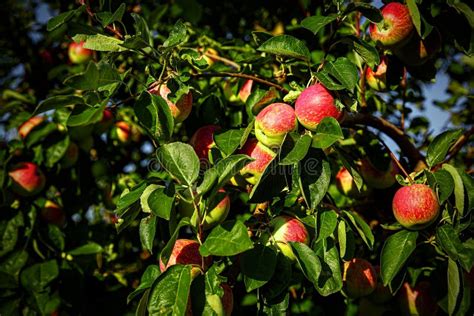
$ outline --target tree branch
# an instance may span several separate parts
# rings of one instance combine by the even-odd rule
[[[446,163],[450,161],[462,148],[469,140],[469,139],[473,134],[474,136],[474,127],[471,127],[471,128],[458,138],[458,139],[450,149],[448,153],[448,156],[443,163]]]
[[[220,73],[213,72],[210,72],[206,73],[202,73],[192,74],[192,76],[197,78],[202,77],[235,77],[240,78],[249,79],[267,86],[273,87],[280,91],[284,93],[288,93],[289,91],[285,88],[277,84],[261,78],[251,75],[239,73],[225,72],[218,72]]]
[[[355,114],[345,114],[342,125],[346,127],[353,127],[357,125],[369,126],[378,129],[394,140],[400,148],[401,154],[407,157],[415,172],[427,167],[424,157],[410,141],[406,134],[396,126],[384,119],[370,115],[370,114],[357,113]]]

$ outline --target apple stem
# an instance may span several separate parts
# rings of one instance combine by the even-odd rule
[[[389,153],[392,160],[396,163],[398,167],[409,181],[411,183],[409,184],[414,184],[414,181],[404,168],[400,162],[392,152],[386,147]]]

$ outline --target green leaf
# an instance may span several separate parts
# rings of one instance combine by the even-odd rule
[[[325,239],[333,234],[338,224],[338,216],[335,211],[331,210],[323,210],[318,212],[317,217],[318,215],[317,225],[318,231],[316,243],[320,240]]]
[[[75,13],[81,12],[85,6],[82,6],[77,9],[72,10],[59,14],[59,15],[52,18],[47,22],[47,31],[49,32],[53,31],[69,21],[71,19],[74,17]]]
[[[148,302],[148,311],[150,315],[185,315],[188,303],[188,299],[192,279],[191,276],[191,265],[173,265],[167,269],[164,273],[159,276],[151,290]]]
[[[421,20],[420,13],[417,6],[416,1],[417,0],[407,0],[406,2],[408,7],[411,18],[416,30],[417,30],[418,35],[422,36],[421,27]]]
[[[450,197],[454,190],[454,182],[453,178],[450,174],[450,173],[443,169],[441,169],[432,174],[434,177],[438,186],[439,192],[439,200],[440,204],[442,204]]]
[[[129,192],[123,193],[117,203],[117,207],[115,211],[120,217],[122,213],[122,212],[131,207],[134,203],[138,201],[143,193],[146,187],[146,184],[147,183],[143,182],[138,184],[134,187]]]
[[[170,220],[171,211],[174,205],[175,197],[175,189],[172,183],[166,187],[164,186],[153,184],[148,185],[141,195],[140,200],[141,205],[143,212],[152,214],[166,220]]]
[[[30,148],[34,145],[45,140],[48,136],[57,131],[57,125],[51,122],[47,122],[42,124],[35,128],[27,135],[26,140],[26,146]]]
[[[246,142],[248,138],[248,137],[253,130],[254,126],[255,119],[252,119],[249,123],[247,127],[246,127],[244,132],[240,141],[240,146],[238,147],[242,148]]]
[[[301,27],[302,26],[310,31],[315,35],[323,28],[327,25],[334,21],[337,17],[337,15],[331,15],[329,16],[313,16],[305,18],[301,23]]]
[[[52,137],[49,141],[45,143],[46,156],[46,160],[45,165],[50,168],[54,166],[62,158],[66,152],[70,143],[70,140],[68,134],[61,134],[56,137]]]
[[[187,144],[179,142],[176,142],[164,145],[157,150],[157,157],[160,163],[166,171],[167,171],[182,184],[190,186],[196,181],[199,175],[199,160],[193,148]]]
[[[157,221],[157,217],[153,215],[149,215],[149,216],[142,218],[140,222],[139,231],[140,240],[143,248],[147,250],[151,253],[153,253],[152,249],[153,247],[153,242],[155,237]]]
[[[331,175],[330,165],[322,150],[310,148],[307,156],[300,163],[298,167],[299,181],[303,196],[309,208],[315,210],[325,195],[329,187]]]
[[[58,277],[59,273],[58,265],[55,259],[41,263],[37,263],[23,270],[20,277],[22,286],[30,291],[39,292],[43,290],[47,285]]]
[[[68,252],[69,254],[73,256],[82,255],[87,255],[96,254],[104,251],[101,245],[98,244],[94,242],[88,242],[87,244],[83,245],[72,250]]]
[[[462,287],[460,272],[457,264],[453,259],[448,259],[447,282],[448,294],[447,292],[448,298],[448,311],[449,315],[453,315],[455,311],[458,304],[459,295],[461,291],[461,285]]]
[[[339,140],[344,138],[341,128],[338,122],[335,118],[331,117],[324,117],[321,121],[317,126],[314,134],[312,140],[311,147],[325,149],[329,147]]]
[[[294,58],[299,59],[306,61],[310,61],[310,52],[305,43],[302,41],[292,36],[288,35],[280,35],[271,38],[266,41],[259,46],[257,50],[267,53],[281,56]]]
[[[320,259],[321,267],[321,272],[319,276],[316,288],[321,296],[327,296],[339,292],[343,286],[341,269],[339,255],[334,240],[330,237],[321,240],[313,246],[315,247],[316,253]]]
[[[39,103],[34,112],[33,111],[33,116],[54,109],[62,108],[69,105],[81,104],[84,103],[84,98],[74,95],[57,95],[59,96],[54,96],[47,99]]]
[[[275,268],[272,279],[267,283],[264,286],[261,290],[265,298],[270,300],[276,297],[286,290],[290,284],[291,280],[292,272],[292,261],[285,256],[282,252],[277,252],[277,259]]]
[[[333,61],[329,61],[324,64],[323,68],[319,72],[315,74],[316,78],[321,81],[326,88],[330,90],[338,90],[347,89],[351,91],[354,89],[358,82],[358,71],[356,66],[348,59],[344,57],[340,57]]]
[[[151,288],[151,287],[156,279],[158,278],[161,273],[161,271],[158,265],[149,265],[143,273],[141,277],[140,283],[138,287],[132,292],[128,295],[127,300],[127,304],[128,304],[136,297],[147,289]]]
[[[448,255],[450,259],[454,260],[458,260],[466,271],[469,271],[471,267],[471,261],[468,254],[469,250],[465,248],[460,239],[459,238],[459,234],[450,224],[446,224],[436,229],[436,237],[437,241],[441,247]]]
[[[48,237],[55,247],[60,250],[63,251],[65,247],[65,235],[59,227],[55,225],[48,225]]]
[[[247,228],[241,221],[227,221],[212,229],[205,241],[199,248],[201,255],[206,257],[211,255],[220,256],[233,256],[253,248],[253,244],[248,235]]]
[[[369,225],[360,217],[357,213],[348,211],[343,211],[343,213],[350,221],[359,234],[370,250],[374,249],[373,248],[374,242],[374,237]]]
[[[119,21],[119,23],[122,19],[123,15],[125,12],[126,7],[125,3],[122,3],[112,15],[110,12],[100,12],[96,14],[101,23],[103,28],[113,23]]]
[[[169,107],[165,100],[160,96],[151,94],[145,90],[139,97],[134,106],[134,112],[141,124],[144,126],[154,139],[166,141],[170,139],[173,133],[174,125],[174,121]]]
[[[127,50],[122,45],[123,41],[114,37],[108,36],[101,34],[95,34],[91,35],[83,34],[78,34],[73,37],[74,42],[79,42],[84,41],[84,46],[82,47],[92,50],[96,51],[113,52],[119,52]]]
[[[24,221],[22,212],[18,212],[17,215],[8,221],[4,221],[0,222],[0,257],[4,255],[14,249],[18,238],[18,228],[24,226]]]
[[[239,147],[241,139],[245,131],[244,129],[233,129],[223,132],[219,132],[215,133],[214,138],[217,147],[223,152],[225,156],[229,156],[231,154]]]
[[[369,67],[373,68],[380,63],[380,58],[377,49],[373,46],[367,42],[356,37],[351,37],[354,50],[358,53],[363,60],[369,65]]]
[[[165,42],[164,41],[163,47],[170,48],[172,48],[184,43],[186,39],[187,34],[187,30],[185,24],[180,20],[178,21],[177,21],[170,33],[169,36]]]
[[[451,146],[458,138],[462,134],[462,130],[454,130],[450,131],[447,131],[435,137],[435,138],[430,144],[427,151],[427,157],[426,159],[429,167],[431,167],[443,161],[448,151]]]
[[[109,64],[104,61],[100,61],[102,62],[96,63],[90,62],[84,72],[67,78],[64,83],[74,89],[83,90],[87,90],[108,91],[110,95],[122,82],[120,77],[116,69]]]
[[[361,2],[350,2],[347,7],[343,14],[346,15],[354,11],[358,11],[362,13],[366,18],[375,23],[380,23],[383,19],[383,17],[379,9],[367,3]]]
[[[72,127],[77,126],[82,126],[91,124],[99,122],[104,109],[104,106],[98,106],[92,107],[84,104],[80,104],[75,106],[67,121],[67,125]]]
[[[337,234],[340,251],[340,257],[342,258],[346,257],[347,247],[347,236],[346,225],[345,221],[341,220],[338,224],[337,229]]]
[[[467,192],[468,211],[471,211],[474,207],[474,178],[465,172],[462,172],[461,175],[465,188],[466,194]]]
[[[233,155],[225,158],[219,161],[214,167],[215,171],[218,176],[216,185],[214,187],[212,196],[217,192],[217,190],[224,186],[233,176],[239,173],[242,168],[254,160],[246,155],[240,154],[236,154],[238,155]]]
[[[305,157],[310,147],[312,140],[311,136],[309,135],[303,135],[303,136],[299,138],[290,152],[285,156],[283,158],[279,163],[281,165],[292,165],[299,162],[300,161]]]
[[[346,169],[348,170],[352,177],[355,183],[358,190],[360,191],[364,183],[364,181],[361,175],[356,167],[353,162],[353,159],[349,156],[343,151],[339,150],[337,150],[339,158]]]
[[[147,23],[143,17],[136,13],[129,14],[133,17],[134,21],[134,28],[136,32],[136,35],[141,37],[144,42],[151,46],[152,44],[151,32],[149,30]]]
[[[0,288],[4,289],[11,288],[18,288],[19,276],[21,270],[25,265],[27,261],[29,256],[27,251],[23,250],[17,250],[5,258],[0,264]]]
[[[247,292],[250,292],[261,287],[271,279],[275,270],[277,259],[277,252],[272,248],[260,244],[256,244],[253,249],[251,249],[241,254],[240,259],[240,263],[241,271],[244,277],[244,281]]]
[[[304,243],[294,242],[289,242],[292,248],[296,258],[298,265],[305,276],[305,277],[317,287],[318,285],[318,279],[321,273],[322,269],[320,260],[314,251]]]
[[[456,168],[449,164],[443,164],[442,168],[448,172],[449,172],[452,177],[454,181],[454,186],[455,204],[456,208],[461,216],[465,215],[464,214],[464,188],[461,176]]]
[[[416,247],[416,240],[418,236],[418,232],[414,231],[402,230],[388,237],[382,249],[380,267],[381,265],[381,274],[384,286],[386,286],[390,283],[400,270],[415,249]]]

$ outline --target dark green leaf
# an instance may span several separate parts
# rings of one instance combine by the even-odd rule
[[[302,26],[312,32],[316,35],[319,31],[327,25],[334,21],[337,17],[337,15],[332,15],[328,16],[313,16],[305,18],[301,23]]]
[[[467,193],[468,211],[472,210],[474,207],[474,178],[470,175],[462,171],[461,175],[465,188],[465,192]]]
[[[180,229],[185,226],[189,226],[190,224],[189,218],[186,217],[181,219],[170,238],[166,245],[163,249],[160,254],[160,259],[162,263],[166,266],[171,255],[174,246],[178,236],[179,232]]]
[[[248,235],[247,228],[241,221],[227,221],[214,228],[200,247],[200,254],[206,257],[211,255],[222,256],[232,256],[253,248],[253,244]]]
[[[84,99],[82,97],[74,95],[60,95],[58,96],[54,96],[47,99],[39,103],[34,112],[33,115],[36,115],[53,109],[62,108],[69,105],[81,104],[84,103]]]
[[[306,155],[310,147],[312,140],[311,136],[307,135],[303,135],[302,137],[298,139],[291,151],[285,156],[283,158],[279,163],[281,165],[291,165],[297,163],[303,159]]]
[[[338,216],[335,211],[331,210],[322,210],[324,211],[319,211],[317,215],[318,217],[317,223],[318,229],[317,239],[316,242],[322,239],[325,239],[333,234],[338,224]]]
[[[153,242],[155,237],[157,221],[157,217],[154,215],[149,215],[141,220],[140,222],[139,233],[141,243],[143,248],[147,250],[151,253],[153,253],[152,249],[153,247]]]
[[[292,264],[291,260],[286,257],[282,252],[278,252],[276,264],[272,279],[262,288],[262,292],[264,296],[268,299],[272,299],[276,297],[286,290],[289,285],[291,281],[292,271]]]
[[[69,254],[74,256],[81,255],[89,255],[99,253],[103,251],[103,247],[98,244],[94,242],[89,242],[89,243],[74,249],[68,252]]]
[[[50,32],[58,28],[68,21],[73,17],[76,12],[78,12],[82,11],[82,7],[79,8],[74,10],[67,11],[56,16],[50,19],[47,23],[47,31]]]
[[[387,238],[382,250],[380,262],[382,279],[384,285],[388,285],[397,274],[415,249],[416,247],[416,240],[418,236],[418,232],[414,231],[403,230],[396,233]]]
[[[341,57],[333,61],[326,62],[321,70],[314,75],[323,83],[323,85],[330,90],[338,90],[347,89],[351,91],[354,89],[358,82],[358,71],[356,66],[348,59],[344,57]]]
[[[110,93],[115,90],[122,81],[116,69],[109,64],[103,61],[96,63],[90,62],[87,67],[85,72],[67,78],[64,83],[69,86],[75,89],[84,90],[90,90],[107,91]]]
[[[452,131],[447,131],[435,137],[435,138],[430,144],[427,151],[427,157],[426,159],[429,167],[431,167],[443,161],[450,147],[462,133],[462,130],[450,130]]]
[[[164,145],[158,149],[157,156],[160,163],[169,173],[181,183],[190,186],[196,181],[199,175],[199,160],[193,148],[187,144],[179,142],[176,142]]]
[[[48,237],[55,247],[60,250],[63,251],[65,246],[64,234],[60,228],[58,226],[54,225],[48,225]]]
[[[344,151],[338,150],[339,157],[342,163],[347,170],[348,170],[352,177],[355,183],[358,190],[360,191],[364,183],[364,180],[355,166],[351,157],[347,155]]]
[[[443,169],[439,169],[441,170],[436,171],[433,175],[438,185],[439,192],[439,196],[440,204],[444,203],[449,197],[453,193],[454,187],[454,181],[450,173]]]
[[[27,262],[29,256],[27,251],[23,250],[19,250],[12,253],[3,260],[0,264],[0,288],[4,289],[9,288],[18,288],[19,275],[21,270]]]
[[[369,66],[369,67],[373,68],[380,63],[380,58],[378,52],[376,48],[365,41],[354,37],[353,40],[353,45],[354,49]]]
[[[340,291],[343,285],[342,280],[342,276],[340,263],[339,256],[334,240],[331,238],[327,238],[321,240],[315,244],[316,253],[320,259],[321,270],[316,287],[320,295],[327,296],[335,293]]]
[[[100,121],[101,116],[105,106],[96,106],[92,107],[84,104],[79,104],[74,107],[74,109],[70,115],[67,122],[68,126],[74,127],[75,126],[79,126],[88,125]]]
[[[343,134],[340,126],[338,122],[335,118],[331,117],[325,117],[317,126],[313,137],[311,146],[315,148],[319,148],[323,149],[327,148],[332,145],[337,141],[343,138]]]
[[[69,137],[67,134],[63,134],[55,137],[51,140],[51,143],[47,143],[48,146],[45,148],[46,152],[46,160],[45,165],[50,168],[54,166],[62,158],[66,152],[70,143]]]
[[[101,12],[96,14],[96,15],[99,19],[101,22],[103,28],[104,26],[104,28],[110,24],[122,20],[123,15],[125,12],[126,7],[125,3],[122,3],[112,15],[110,12]]]
[[[121,213],[130,207],[136,202],[139,200],[144,191],[146,187],[146,184],[147,183],[143,182],[137,185],[128,192],[122,194],[122,195],[117,203],[117,207],[115,211],[120,217]]]
[[[31,266],[22,271],[21,276],[21,282],[22,286],[31,291],[38,292],[42,291],[48,284],[58,277],[59,273],[58,266],[56,260],[51,260],[42,263],[38,263]]]
[[[295,242],[289,242],[292,248],[299,266],[305,277],[317,287],[318,285],[318,279],[321,273],[322,268],[320,260],[314,251],[309,247],[303,243]]]
[[[417,30],[418,35],[422,36],[421,27],[421,20],[420,13],[417,6],[416,1],[417,0],[408,0],[406,1],[409,11],[410,15],[416,30]]]
[[[305,43],[302,41],[292,36],[288,35],[280,35],[271,38],[263,43],[258,49],[260,51],[272,54],[281,56],[294,58],[301,59],[305,61],[310,61],[310,52]]]
[[[214,166],[216,172],[218,176],[217,182],[214,188],[213,192],[214,194],[231,179],[234,175],[238,174],[241,169],[252,161],[254,160],[246,155],[240,154],[232,155],[221,160]]]
[[[140,283],[138,287],[131,293],[128,295],[127,299],[127,303],[128,303],[141,293],[150,288],[161,273],[160,269],[158,265],[149,265],[143,273],[141,277]]]
[[[300,189],[302,189],[303,196],[309,208],[315,210],[328,190],[331,178],[331,174],[330,165],[324,153],[320,150],[311,148],[308,153],[308,154],[300,163],[298,167]]]
[[[368,248],[372,250],[373,249],[374,241],[374,237],[369,225],[355,212],[345,211],[343,211],[343,214],[346,215],[354,227],[357,231],[368,247]]]
[[[383,17],[379,9],[378,9],[370,4],[362,2],[350,2],[344,12],[344,16],[354,11],[358,11],[362,13],[366,18],[375,23],[381,22],[383,19]]]
[[[14,249],[15,246],[18,239],[18,228],[24,226],[24,221],[22,213],[18,211],[17,215],[8,221],[4,221],[0,222],[0,257],[4,255],[10,251]]]
[[[250,292],[266,284],[272,277],[276,267],[277,255],[276,251],[269,247],[260,244],[256,244],[253,249],[251,249],[241,254],[240,259],[240,263],[241,271],[244,277],[244,281],[247,292]]]

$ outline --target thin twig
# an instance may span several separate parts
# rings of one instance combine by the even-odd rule
[[[237,69],[235,70],[240,70],[240,65],[233,61],[229,59],[207,52],[205,52],[204,55],[216,61],[218,61],[230,66],[233,68]]]
[[[215,73],[217,72],[211,72],[207,73],[202,73],[192,74],[193,77],[235,77],[240,78],[249,79],[254,81],[268,86],[273,87],[280,91],[284,93],[288,93],[289,91],[285,88],[277,84],[261,78],[251,75],[241,73],[223,72]]]
[[[471,128],[458,138],[458,139],[450,149],[448,153],[448,156],[443,163],[446,163],[453,159],[454,157],[462,148],[469,140],[469,139],[473,134],[474,136],[474,127],[471,127]]]

